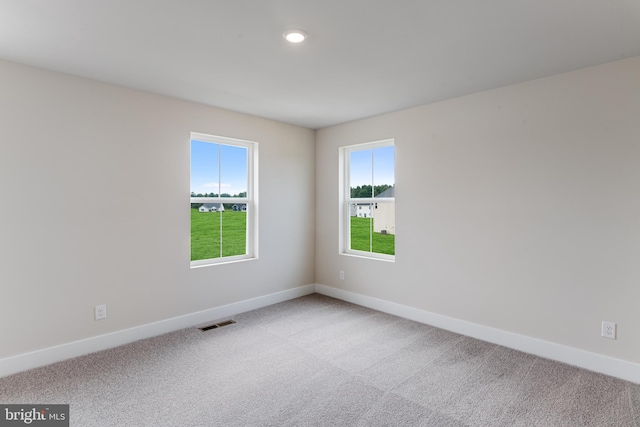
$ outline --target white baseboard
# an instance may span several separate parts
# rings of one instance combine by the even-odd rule
[[[126,344],[135,341],[190,327],[281,302],[314,293],[314,285],[311,284],[266,295],[185,315],[131,328],[35,351],[6,358],[0,360],[0,377],[76,357]]]
[[[296,298],[316,292],[325,295],[384,312],[525,352],[640,384],[640,365],[630,362],[514,333],[453,318],[388,301],[320,284],[303,286],[161,321],[43,349],[2,359],[0,359],[0,377],[118,346],[211,321]]]
[[[332,297],[394,315],[454,332],[528,353],[568,364],[640,384],[640,364],[630,362],[591,352],[522,335],[470,322],[449,317],[419,309],[340,289],[316,283],[315,288],[317,293]]]

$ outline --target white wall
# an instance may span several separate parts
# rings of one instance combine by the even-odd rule
[[[316,279],[318,283],[447,316],[631,362],[640,363],[640,81],[640,57],[318,130],[316,137]],[[338,146],[394,138],[396,146],[396,263],[390,263],[338,255]],[[599,337],[602,319],[618,323],[618,341]],[[339,270],[345,270],[346,280],[339,280]]]
[[[2,61],[0,65],[0,359],[125,329],[314,283],[314,219],[307,210],[314,204],[314,131],[263,119]],[[260,260],[196,269],[189,268],[189,132],[193,131],[259,142]],[[104,303],[108,305],[108,319],[93,321],[93,306]]]
[[[640,58],[636,58],[324,129],[315,133],[308,129],[2,61],[0,65],[0,359],[278,292],[315,282],[439,314],[640,364],[640,285]],[[189,134],[194,131],[260,142],[260,260],[191,270],[189,266]],[[388,263],[338,255],[338,146],[394,138],[396,146],[396,263]],[[601,320],[618,322],[618,341],[598,337]],[[110,317],[102,321],[93,321],[93,305],[107,303]],[[315,219],[307,214],[314,202],[318,210]],[[346,271],[346,281],[338,280],[338,270]]]

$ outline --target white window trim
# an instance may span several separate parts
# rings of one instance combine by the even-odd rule
[[[246,254],[200,260],[190,261],[190,268],[196,268],[229,263],[254,259],[258,259],[258,219],[259,217],[258,212],[259,208],[258,199],[258,143],[256,142],[212,135],[200,133],[192,132],[189,142],[189,150],[191,150],[191,141],[195,140],[233,146],[238,146],[247,148],[247,197],[190,197],[190,203],[246,203],[247,207],[247,213]],[[192,248],[189,244],[189,252]]]
[[[350,175],[349,164],[349,156],[351,152],[367,149],[372,149],[383,147],[393,146],[395,151],[395,139],[385,139],[382,140],[340,147],[339,154],[339,230],[339,254],[349,256],[395,262],[395,255],[382,254],[373,252],[354,250],[349,247],[350,239],[350,214],[349,203],[373,203],[393,201],[396,198],[350,198],[350,184],[349,179]]]

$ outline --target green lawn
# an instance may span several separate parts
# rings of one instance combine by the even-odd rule
[[[351,237],[351,249],[384,254],[395,255],[395,236],[390,234],[384,235],[378,233],[372,232],[373,228],[373,218],[361,218],[353,216],[355,217],[350,217],[351,221],[350,222],[351,227],[350,231]],[[370,233],[372,233],[372,247],[370,247]]]
[[[197,208],[191,208],[191,261],[200,260],[220,257],[220,242],[222,241],[222,256],[242,255],[246,253],[246,212],[235,212],[230,210],[226,210],[222,213],[216,212],[209,212],[203,213],[199,212]],[[222,216],[222,239],[220,237],[220,219]]]
[[[246,212],[235,212],[228,210],[221,213],[201,213],[195,208],[191,208],[191,261],[200,260],[220,257],[220,217],[222,217],[222,256],[242,255],[246,253]],[[373,227],[372,218],[365,218],[351,217],[351,249],[370,252],[370,241],[369,234]],[[373,233],[372,252],[393,255],[395,254],[395,235],[383,235],[379,233]]]

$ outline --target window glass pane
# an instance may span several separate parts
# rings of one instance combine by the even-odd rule
[[[379,202],[375,203],[373,211],[374,215],[373,223],[372,244],[372,252],[391,255],[395,255],[395,201]],[[394,146],[388,146],[375,148],[373,156],[374,172],[374,193],[375,197],[386,198],[395,198],[394,157]]]
[[[388,195],[388,189],[394,186],[395,182],[394,173],[394,146],[386,146],[373,149],[373,174],[374,196],[376,197],[387,191],[382,197],[394,197]]]
[[[349,248],[353,250],[378,253],[382,254],[395,255],[395,203],[392,201],[388,202],[364,203],[349,203],[350,218],[349,239]]]
[[[353,198],[358,198],[373,197],[372,192],[372,184],[373,162],[372,160],[373,150],[369,149],[364,150],[352,151],[349,155],[349,181],[351,196]]]
[[[220,185],[222,194],[222,197],[247,197],[247,181],[248,177],[247,170],[247,148],[243,147],[227,145],[220,145],[221,173]]]
[[[224,204],[225,211],[222,214],[222,256],[233,256],[246,254],[247,228],[247,203],[232,203],[230,204]]]
[[[220,144],[193,140],[191,142],[191,193],[192,197],[217,197],[220,192],[220,188],[219,183],[220,179],[219,174],[219,152]]]
[[[220,221],[222,212],[220,210],[221,203],[206,203],[204,204],[192,204],[191,213],[191,260],[193,261],[220,257]]]
[[[372,243],[371,252],[391,255],[395,255],[395,201],[377,202],[373,204],[373,216]]]
[[[349,238],[349,245],[350,249],[371,252],[372,222],[373,208],[373,204],[367,203],[350,203],[349,206],[350,217]]]

